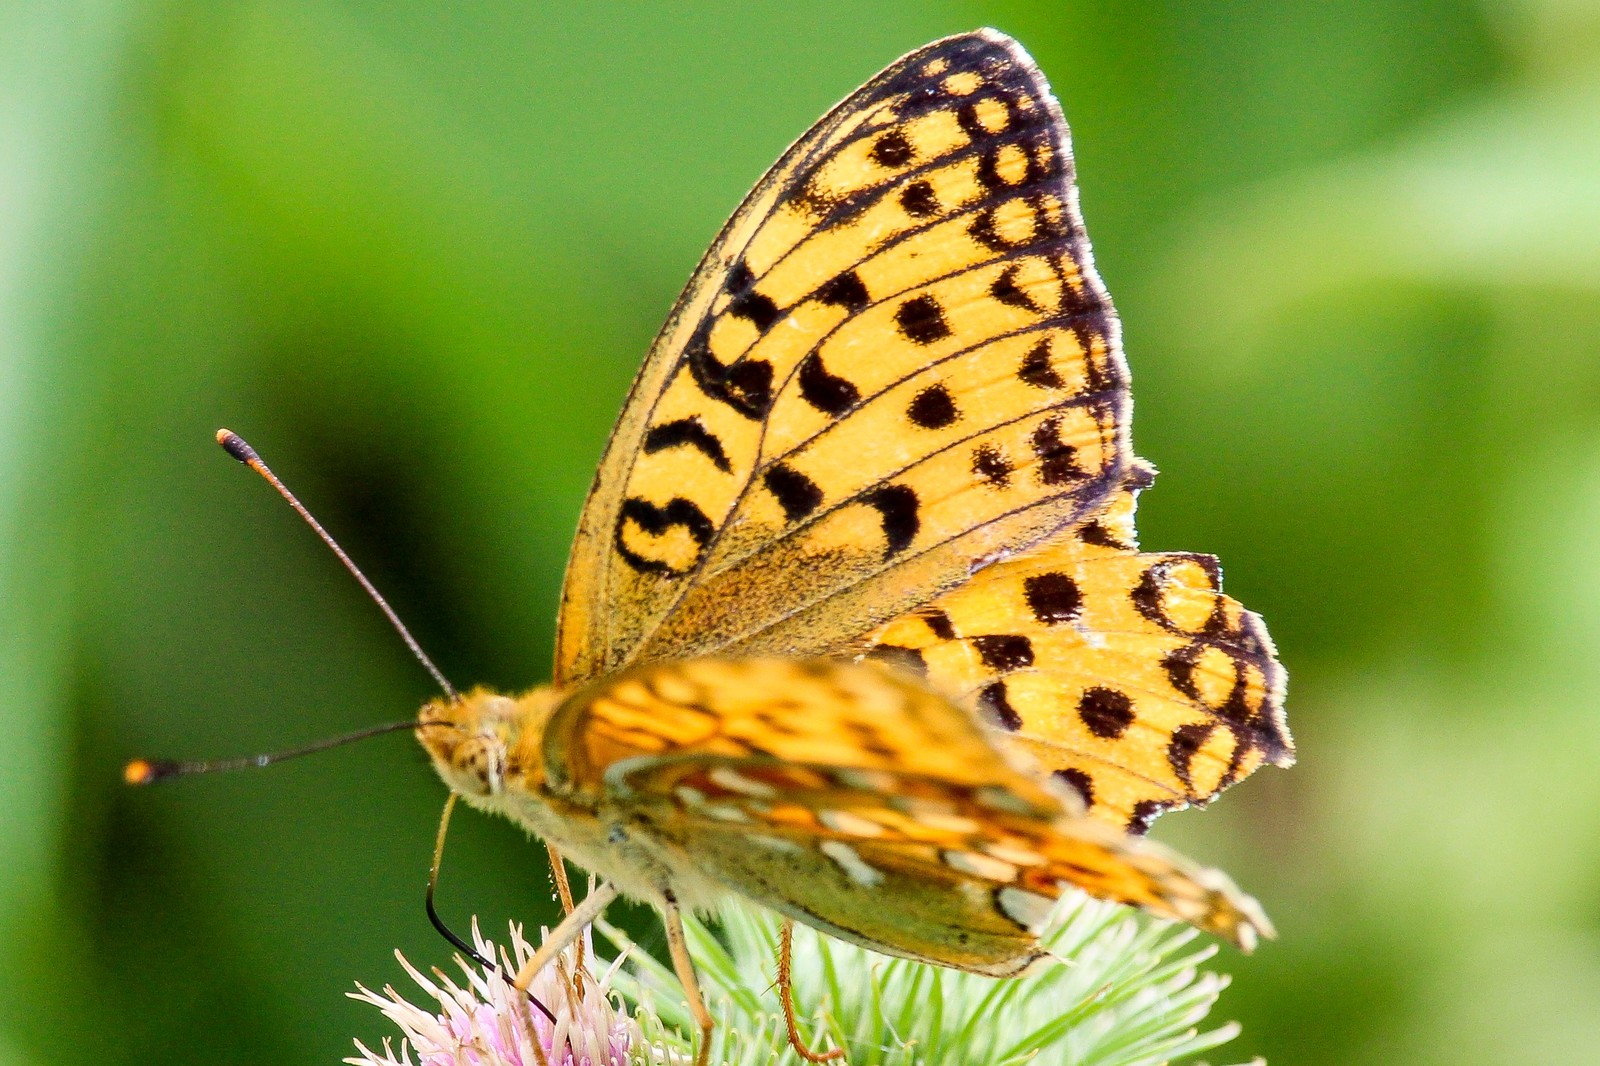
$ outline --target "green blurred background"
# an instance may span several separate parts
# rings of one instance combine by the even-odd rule
[[[899,54],[941,35],[991,23],[1032,49],[1073,122],[1087,220],[1124,322],[1138,399],[1137,446],[1165,472],[1140,513],[1145,546],[1219,553],[1233,593],[1266,616],[1288,662],[1299,767],[1265,771],[1208,814],[1167,818],[1157,834],[1227,868],[1265,900],[1283,935],[1253,958],[1221,957],[1236,979],[1218,1013],[1246,1024],[1227,1060],[1262,1054],[1281,1064],[1594,1062],[1600,1052],[1600,46],[1600,6],[1590,0],[1052,3],[539,4],[528,2],[10,0],[0,5],[0,682],[0,1063],[332,1062],[386,1026],[343,992],[398,977],[393,946],[428,964],[449,954],[424,921],[420,896],[442,789],[403,735],[278,769],[130,792],[117,774],[131,754],[220,755],[267,749],[410,713],[431,687],[372,607],[279,501],[210,443],[219,424],[248,435],[364,564],[452,678],[518,688],[546,679],[557,584],[582,495],[630,376],[702,248],[763,168],[824,109]],[[507,825],[459,819],[442,893],[450,920],[550,917],[542,855]]]

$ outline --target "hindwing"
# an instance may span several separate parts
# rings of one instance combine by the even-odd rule
[[[1205,803],[1264,763],[1291,766],[1295,752],[1283,711],[1284,673],[1261,619],[1221,592],[1220,569],[1212,556],[1183,553],[1139,553],[1134,542],[1133,517],[1136,495],[1153,475],[1143,464],[1100,516],[1033,553],[994,564],[963,586],[870,635],[867,654],[920,674],[935,688],[981,712],[1000,734],[1079,794],[1091,814],[1139,835],[1164,811]]]

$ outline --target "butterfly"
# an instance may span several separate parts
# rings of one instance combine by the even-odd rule
[[[1037,930],[1065,885],[1191,924],[1248,948],[1273,930],[1259,906],[1227,878],[1140,837],[1160,812],[1206,802],[1265,763],[1289,766],[1295,753],[1283,713],[1284,672],[1261,620],[1224,594],[1211,556],[1138,551],[1132,522],[1137,497],[1155,475],[1129,445],[1131,401],[1117,318],[1094,265],[1080,214],[1067,126],[1044,78],[1020,44],[985,29],[931,43],[897,61],[820,119],[757,184],[706,253],[649,353],[621,413],[583,512],[565,578],[552,683],[516,698],[479,690],[426,704],[417,734],[449,788],[475,806],[507,816],[603,880],[552,933],[519,982],[570,943],[618,893],[657,905],[706,1050],[710,1029],[680,919],[737,895],[840,938],[884,953],[1006,978],[1041,958]]]

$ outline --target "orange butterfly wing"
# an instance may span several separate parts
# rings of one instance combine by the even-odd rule
[[[981,712],[1007,739],[1080,795],[1092,815],[1139,834],[1163,811],[1204,803],[1263,764],[1292,765],[1295,751],[1283,712],[1284,673],[1261,619],[1221,592],[1220,571],[1213,557],[1186,553],[1138,553],[1132,523],[1136,495],[1152,475],[1143,466],[1102,515],[1041,550],[990,566],[961,588],[883,627],[868,639],[869,654],[923,674],[931,685]]]
[[[824,117],[759,183],[708,251],[644,364],[606,452],[579,527],[564,589],[555,671],[557,687],[569,687],[637,662],[711,654],[826,653],[960,584],[989,561],[1026,549],[1099,511],[1131,461],[1124,430],[1129,401],[1116,319],[1093,266],[1079,213],[1066,126],[1040,72],[1016,43],[991,30],[934,43],[898,61]]]
[[[866,947],[997,975],[1020,972],[1039,954],[1034,935],[1064,883],[1223,935],[1247,948],[1272,929],[1257,905],[1221,874],[1092,819],[1073,816],[1071,795],[1057,794],[993,743],[970,712],[895,670],[833,660],[695,660],[642,667],[584,689],[555,712],[547,736],[545,773],[556,795],[585,808],[625,810],[631,838],[647,841],[665,868],[691,870],[800,920]]]

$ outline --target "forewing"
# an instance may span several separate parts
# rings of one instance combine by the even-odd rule
[[[692,757],[765,760],[864,772],[894,771],[974,788],[993,787],[1042,812],[1060,809],[1059,797],[995,745],[973,715],[904,673],[869,663],[759,658],[755,659],[698,659],[642,665],[588,686],[562,702],[543,733],[545,774],[553,790],[593,802],[603,797],[616,766],[641,758]]]
[[[615,671],[628,663],[692,655],[824,652],[960,584],[990,561],[1027,548],[1098,511],[1130,462],[1125,430],[1128,395],[1116,318],[1095,271],[1079,214],[1067,128],[1041,74],[1017,43],[991,30],[938,41],[900,60],[832,111],[781,158],[729,222],[697,270],[645,362],[606,452],[579,527],[564,589],[555,678],[564,687]]]
[[[545,766],[554,790],[588,805],[623,811],[629,824],[685,863],[745,896],[864,946],[986,973],[1017,973],[1039,954],[1033,934],[1063,884],[1198,926],[1248,947],[1271,928],[1255,903],[1221,874],[1076,813],[998,748],[969,712],[898,671],[829,660],[695,661],[648,666],[592,688],[565,703],[551,722]]]
[[[1143,833],[1160,813],[1192,804],[1202,805],[1264,763],[1289,766],[1295,753],[1283,711],[1285,674],[1261,619],[1221,592],[1221,572],[1214,557],[1185,553],[1140,553],[1135,545],[1132,520],[1136,494],[1152,477],[1141,465],[1103,514],[1040,550],[990,566],[966,585],[887,625],[869,639],[869,654],[923,675],[929,684],[979,711],[1011,742],[1080,794],[1092,815],[1135,833]]]

